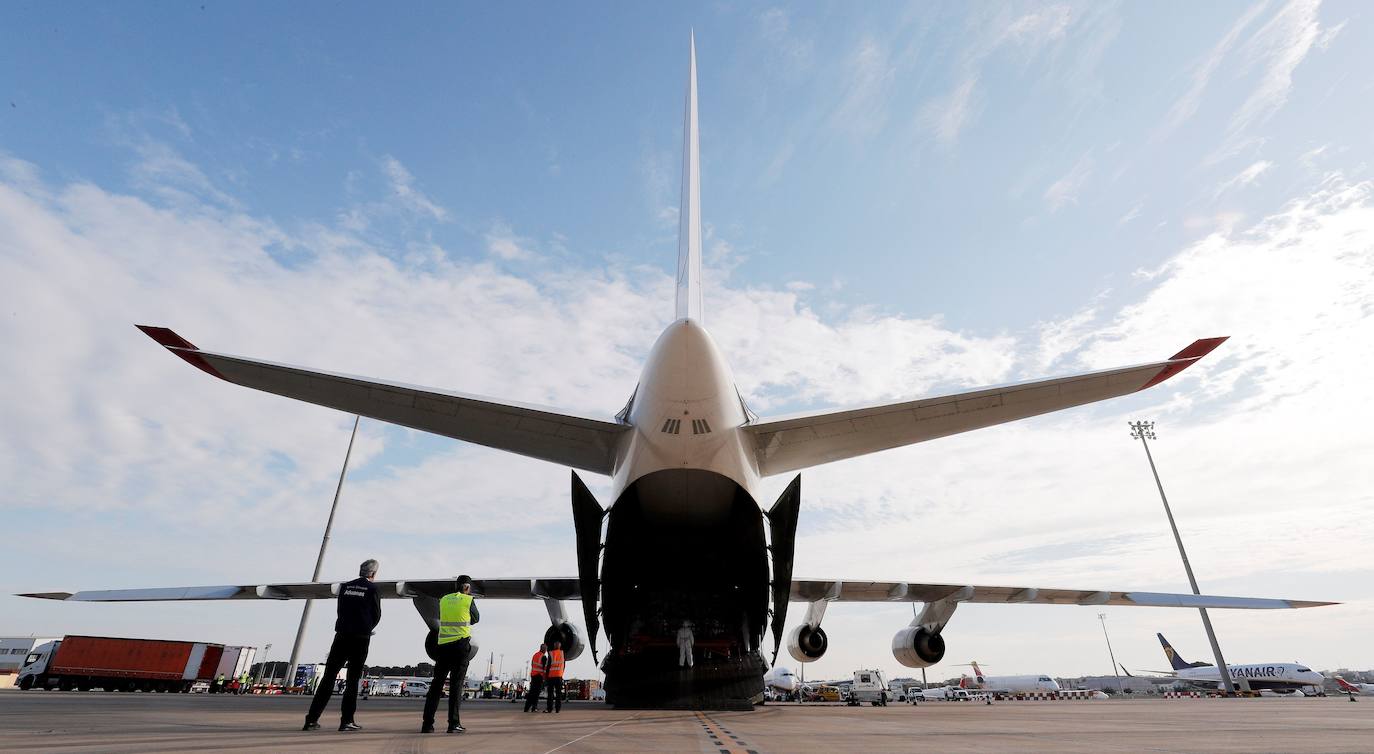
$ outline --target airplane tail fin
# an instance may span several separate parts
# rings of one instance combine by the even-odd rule
[[[975,676],[980,683],[985,682],[984,674],[976,661],[972,661],[971,663]]]
[[[694,32],[690,40],[688,85],[686,91],[683,136],[683,162],[679,222],[679,241],[675,315],[677,319],[689,318],[700,320],[702,315],[702,300],[701,277],[702,251],[700,199],[699,146],[697,106],[697,84]]]
[[[1165,654],[1171,665],[1174,670],[1182,670],[1191,667],[1184,659],[1180,657],[1161,632],[1156,634],[1163,648]]]
[[[1171,664],[1172,668],[1176,671],[1193,668],[1210,666],[1210,663],[1200,662],[1190,663],[1180,657],[1161,632],[1156,634],[1163,648],[1165,654]]]
[[[1352,692],[1360,692],[1359,688],[1353,685],[1340,676],[1336,676],[1335,679],[1337,681],[1338,685],[1343,691]]]

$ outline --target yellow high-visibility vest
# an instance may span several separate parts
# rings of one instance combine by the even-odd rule
[[[438,644],[442,645],[471,637],[471,607],[473,603],[473,599],[471,595],[460,593],[451,593],[444,596],[440,602],[440,617],[438,633]]]

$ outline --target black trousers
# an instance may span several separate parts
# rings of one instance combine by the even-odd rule
[[[324,675],[320,679],[306,719],[309,723],[318,722],[327,705],[335,685],[334,680],[342,667],[347,665],[346,684],[342,701],[341,726],[354,722],[359,684],[369,649],[370,636],[355,636],[336,634],[328,654]]]
[[[542,675],[531,676],[531,684],[527,692],[525,699],[524,711],[527,712],[537,709],[541,692],[542,691],[544,679]]]
[[[551,710],[557,712],[561,712],[561,699],[563,687],[563,677],[549,677],[545,683],[545,687],[548,693],[546,711]]]
[[[450,687],[448,703],[448,726],[452,727],[460,724],[459,713],[463,692],[471,643],[469,638],[464,638],[457,641],[438,645],[434,676],[426,697],[422,721],[425,726],[433,725],[445,679],[449,679]]]

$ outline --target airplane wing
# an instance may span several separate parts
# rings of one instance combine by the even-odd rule
[[[168,328],[139,326],[140,330],[178,357],[213,376],[240,385],[355,414],[601,474],[611,473],[618,440],[629,427],[616,422],[571,414],[561,410],[514,403],[479,396],[314,370],[201,350]]]
[[[842,410],[829,410],[758,420],[743,428],[753,436],[758,464],[762,475],[774,475],[1095,402],[1143,390],[1172,377],[1218,347],[1226,337],[1199,339],[1168,359],[1147,364],[987,388],[943,396]]]
[[[1316,607],[1337,604],[1333,602],[1168,593],[1054,589],[1019,587],[984,586],[875,581],[793,580],[790,601],[801,602],[828,600],[843,602],[931,602],[948,599],[958,602],[1003,604],[1008,603],[1083,605],[1111,605],[1161,607],[1258,609],[1282,609]]]
[[[869,581],[809,580],[793,580],[790,597],[793,602],[828,600],[843,602],[930,602],[946,599],[971,603],[1018,603],[1084,605],[1124,605],[1161,607],[1263,609],[1305,608],[1338,604],[1331,602],[1146,592],[1126,592]],[[54,592],[23,593],[17,596],[66,601],[107,602],[260,599],[328,599],[336,596],[342,582],[295,582],[283,583]],[[581,598],[580,580],[573,577],[477,579],[473,581],[473,595],[486,599],[540,599],[577,600]],[[374,581],[382,598],[439,597],[453,589],[453,577],[439,579]]]
[[[110,602],[237,600],[242,599],[328,599],[336,596],[343,582],[296,582],[289,583],[124,589],[71,592],[46,592],[24,593],[16,596],[65,601]],[[580,599],[580,581],[576,578],[508,578],[504,579],[473,579],[473,596],[485,599],[542,599],[573,600]],[[454,577],[442,579],[375,581],[379,595],[384,598],[412,598],[418,596],[440,597],[454,590]]]

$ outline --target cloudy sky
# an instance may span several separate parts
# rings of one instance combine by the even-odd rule
[[[1374,360],[1374,23],[1362,3],[849,4],[527,5],[511,10],[434,3],[395,13],[360,3],[227,4],[5,4],[0,11],[0,503],[6,534],[0,592],[301,580],[309,577],[352,417],[215,381],[165,354],[132,324],[167,324],[204,348],[612,416],[626,401],[650,343],[671,317],[682,94],[688,29],[698,37],[708,325],[732,362],[747,402],[760,415],[909,397],[1163,358],[1200,336],[1232,339],[1184,375],[1139,396],[805,471],[797,575],[1007,585],[1187,591],[1187,585],[1129,418],[1158,421],[1156,456],[1205,592],[1339,600],[1343,606],[1288,613],[1214,613],[1227,659],[1370,667],[1374,604],[1374,408],[1364,391]],[[346,580],[366,556],[382,560],[382,577],[573,575],[567,469],[368,421],[363,423],[324,576]],[[974,658],[994,672],[1110,673],[1098,612],[1126,666],[1160,667],[1159,630],[1189,659],[1207,657],[1197,614],[1163,609],[965,606],[950,622],[944,678]],[[99,633],[267,645],[284,660],[300,603],[64,604],[0,597],[0,635]],[[832,649],[808,679],[878,666],[903,675],[887,648],[911,607],[838,605],[826,615]],[[491,602],[479,636],[511,668],[526,659],[545,619],[539,604]],[[389,601],[371,659],[400,665],[421,659],[422,625],[407,602]],[[332,630],[326,606],[310,626],[306,657],[323,657]]]

